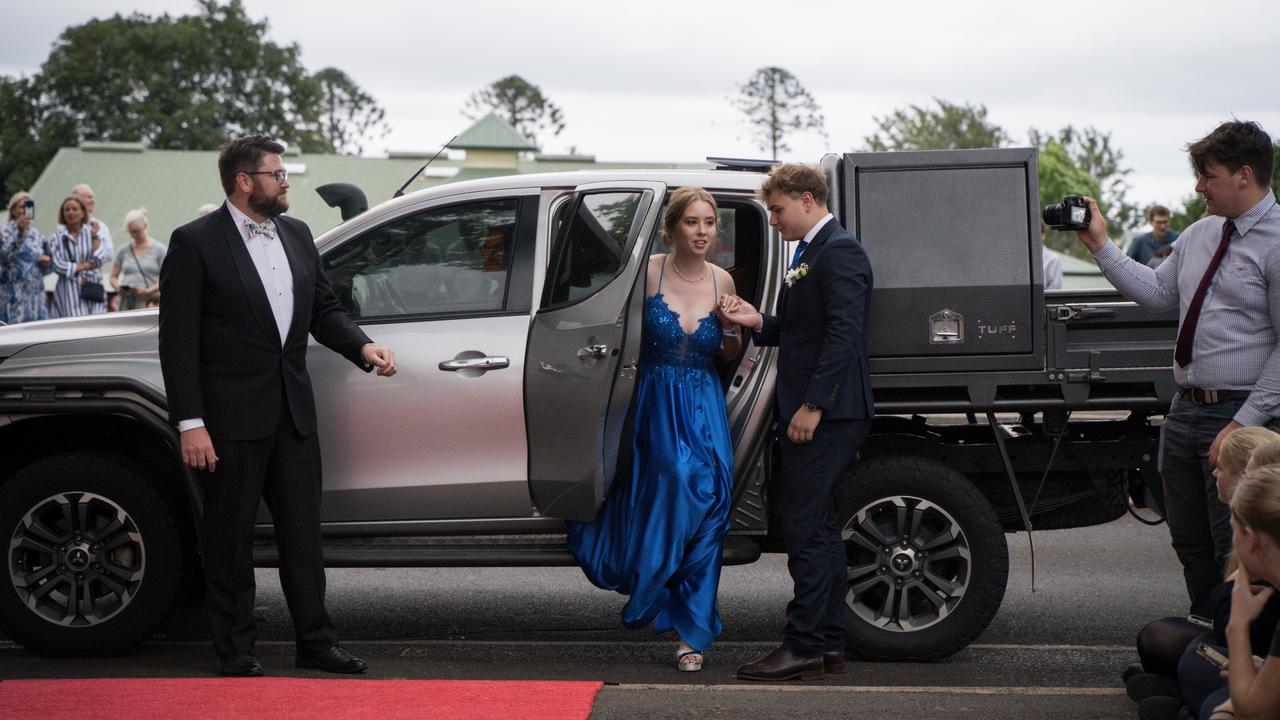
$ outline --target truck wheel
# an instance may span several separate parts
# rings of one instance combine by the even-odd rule
[[[988,626],[1002,602],[1008,574],[1008,551],[1001,525],[990,503],[974,485],[958,472],[938,462],[916,457],[888,456],[855,465],[849,473],[841,505],[849,591],[845,597],[848,652],[873,659],[904,661],[932,661],[944,659],[967,646]]]
[[[178,530],[166,503],[141,474],[119,459],[98,455],[76,454],[44,459],[22,469],[0,488],[0,538],[5,544],[5,581],[0,589],[0,631],[29,650],[50,655],[107,655],[119,653],[149,637],[174,606],[182,583],[182,554]]]

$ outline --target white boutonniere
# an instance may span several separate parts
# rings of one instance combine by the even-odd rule
[[[784,281],[787,287],[791,287],[797,282],[802,279],[808,274],[809,268],[806,262],[799,265],[787,271],[784,276]]]

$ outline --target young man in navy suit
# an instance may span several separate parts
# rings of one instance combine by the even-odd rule
[[[755,344],[779,347],[775,407],[778,419],[781,474],[773,498],[782,531],[794,588],[782,646],[765,657],[737,669],[738,678],[753,680],[821,679],[828,673],[844,673],[845,639],[846,554],[840,535],[838,500],[842,482],[869,429],[874,413],[865,340],[873,278],[869,259],[859,243],[827,210],[828,187],[823,174],[813,167],[791,162],[774,168],[758,192],[770,212],[770,222],[785,242],[798,242],[779,301],[779,316],[765,315],[737,296],[721,298],[722,316],[753,331]]]
[[[259,501],[265,498],[275,526],[283,591],[295,624],[298,667],[345,673],[364,672],[366,664],[337,645],[336,631],[324,607],[325,585],[320,523],[321,471],[316,412],[306,361],[308,334],[362,368],[389,377],[397,372],[393,350],[373,344],[340,305],[321,267],[321,260],[306,223],[282,215],[288,208],[288,175],[282,160],[283,146],[264,136],[252,135],[230,141],[220,149],[219,170],[227,200],[221,208],[175,230],[159,277],[164,296],[159,318],[159,351],[171,419],[179,427],[182,458],[204,479],[204,556],[211,636],[225,676],[258,676],[264,672],[255,655],[253,532]]]

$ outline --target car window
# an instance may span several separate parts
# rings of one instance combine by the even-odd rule
[[[591,295],[610,281],[623,266],[626,247],[636,224],[642,193],[634,191],[587,193],[576,204],[563,239],[558,247],[547,295],[547,306],[571,303]]]
[[[504,309],[519,205],[518,199],[498,199],[435,208],[389,222],[347,242],[325,257],[324,270],[342,304],[357,319],[500,311]]]
[[[728,271],[734,280],[736,293],[754,303],[758,301],[761,255],[767,229],[766,217],[757,203],[738,197],[717,197],[718,210],[717,215],[719,225],[716,242],[708,255],[708,260]],[[662,244],[659,233],[655,232],[650,246],[649,255],[671,251]]]
[[[709,261],[728,270],[732,269],[737,265],[736,258],[738,235],[738,215],[751,211],[748,206],[724,205],[718,201],[717,216],[718,226],[715,243],[706,257]],[[663,244],[659,227],[651,242],[649,254],[670,253],[672,248]],[[665,217],[666,207],[664,202],[660,217]]]

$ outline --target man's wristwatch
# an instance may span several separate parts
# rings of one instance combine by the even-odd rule
[[[805,402],[807,403],[803,403],[803,407],[808,410],[813,411],[817,411],[821,409],[819,407],[811,403]]]

